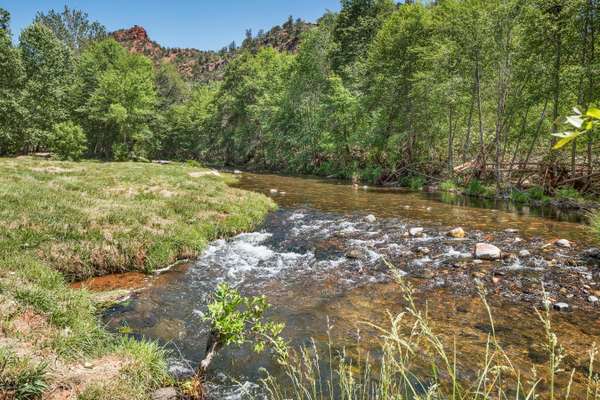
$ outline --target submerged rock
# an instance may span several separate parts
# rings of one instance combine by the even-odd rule
[[[474,256],[479,259],[495,260],[500,258],[501,254],[501,250],[497,247],[493,245],[486,243],[477,243],[475,246]]]
[[[464,228],[458,227],[453,229],[448,232],[448,236],[455,238],[463,238],[465,237],[465,233],[463,229]]]
[[[562,302],[558,302],[553,305],[553,308],[558,311],[566,311],[569,309],[569,305],[566,303]]]
[[[600,259],[600,249],[598,248],[590,248],[584,251],[583,251],[582,255],[587,258],[598,259]]]

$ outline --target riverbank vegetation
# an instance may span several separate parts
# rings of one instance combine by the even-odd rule
[[[226,183],[232,179],[209,170],[185,164],[162,165],[146,163],[59,162],[26,158],[0,159],[0,366],[0,391],[18,399],[39,398],[39,393],[77,395],[92,399],[126,399],[147,398],[148,390],[170,382],[163,350],[155,344],[113,337],[100,326],[96,314],[96,305],[88,292],[68,288],[68,281],[97,275],[134,270],[148,272],[181,259],[195,256],[210,240],[249,229],[274,206],[266,197],[228,187]]]
[[[371,353],[365,351],[359,338],[351,348],[339,348],[329,339],[328,348],[314,342],[292,351],[285,350],[277,352],[284,374],[283,378],[267,374],[262,383],[270,399],[315,400],[319,399],[372,400],[432,399],[499,400],[517,399],[530,400],[541,398],[554,399],[584,398],[590,400],[600,398],[600,385],[597,372],[598,349],[593,343],[586,354],[576,354],[581,361],[574,369],[566,365],[569,358],[576,355],[569,349],[563,347],[553,329],[549,300],[545,302],[546,306],[531,310],[531,318],[538,320],[540,333],[538,345],[543,354],[544,365],[523,365],[514,358],[501,337],[497,334],[491,309],[484,290],[480,289],[481,306],[489,316],[487,341],[477,357],[466,358],[458,349],[466,336],[450,338],[438,330],[425,309],[418,308],[414,299],[413,288],[398,275],[397,279],[407,305],[405,312],[390,316],[389,326],[378,326],[363,320],[364,329],[376,331],[381,340],[378,348]]]
[[[250,38],[234,51],[218,81],[185,82],[170,63],[155,65],[142,54],[131,54],[114,41],[98,23],[73,10],[38,15],[33,24],[20,33],[17,47],[11,44],[8,15],[4,12],[0,44],[3,60],[0,154],[16,154],[52,150],[67,158],[80,156],[79,148],[86,157],[120,160],[142,160],[151,158],[194,159],[222,165],[237,165],[283,172],[326,175],[379,183],[397,183],[412,177],[438,183],[444,179],[479,180],[495,186],[499,196],[510,196],[512,191],[539,185],[550,196],[562,187],[598,194],[597,129],[570,142],[570,154],[550,151],[563,127],[560,120],[578,103],[583,111],[598,103],[600,28],[600,4],[595,0],[457,1],[396,3],[391,0],[343,1],[340,13],[325,13],[315,26],[303,26],[298,51],[290,53],[259,45]]]

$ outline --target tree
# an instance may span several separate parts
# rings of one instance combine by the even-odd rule
[[[6,10],[0,7],[0,30],[6,31],[9,35],[10,36],[9,24],[10,22],[10,13]]]
[[[58,12],[52,9],[46,14],[38,12],[33,23],[42,23],[52,30],[56,37],[71,49],[75,54],[79,54],[86,45],[93,41],[104,38],[107,34],[106,29],[103,25],[96,21],[90,21],[88,14],[79,10],[74,10],[65,5],[62,12]]]
[[[333,69],[338,73],[343,73],[345,68],[352,64],[358,59],[366,54],[369,45],[385,19],[395,8],[394,2],[390,0],[341,0],[341,9],[337,17],[333,31],[333,39],[338,45],[333,52],[332,61]]]
[[[70,114],[69,95],[74,67],[72,56],[68,48],[58,40],[51,30],[41,23],[35,23],[24,29],[20,36],[19,45],[26,77],[24,84],[24,95],[23,104],[27,113],[27,117],[24,123],[25,131],[22,150],[26,152],[45,148],[47,144],[47,139],[55,124],[67,120]]]
[[[24,70],[18,49],[14,48],[9,33],[9,15],[0,9],[0,15],[2,27],[0,30],[0,155],[11,154],[18,150],[21,146],[23,117],[24,111],[21,106],[24,75]]]

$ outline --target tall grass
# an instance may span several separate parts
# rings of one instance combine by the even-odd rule
[[[590,350],[585,388],[573,394],[573,378],[576,370],[564,370],[563,362],[566,354],[553,331],[547,300],[545,309],[535,311],[540,322],[540,339],[548,357],[548,364],[538,372],[533,364],[528,372],[519,369],[505,350],[497,337],[491,310],[484,292],[480,289],[481,304],[487,312],[491,329],[479,359],[464,357],[458,352],[456,338],[451,345],[445,344],[440,333],[436,332],[425,311],[419,309],[415,304],[412,287],[396,275],[407,304],[405,312],[390,317],[390,327],[383,327],[366,323],[377,331],[381,339],[380,349],[374,353],[360,352],[351,355],[345,350],[334,352],[334,344],[330,341],[327,350],[320,350],[315,343],[295,351],[280,352],[279,358],[285,377],[279,378],[269,375],[262,381],[270,399],[279,400],[397,400],[410,399],[495,400],[571,399],[600,399],[600,386],[593,367],[598,349],[593,345]],[[556,377],[566,375],[566,383],[558,386]],[[469,374],[465,373],[465,368],[476,372]]]

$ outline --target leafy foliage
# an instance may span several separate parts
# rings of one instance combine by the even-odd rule
[[[86,142],[86,137],[81,127],[69,121],[56,124],[52,133],[49,138],[50,148],[53,151],[62,159],[75,161],[79,160],[87,149]]]
[[[265,296],[246,297],[240,295],[238,291],[232,288],[227,283],[221,283],[215,290],[213,301],[208,306],[208,313],[204,320],[209,322],[217,333],[219,342],[224,346],[235,345],[239,346],[246,343],[252,343],[256,352],[261,352],[269,344],[274,343],[280,346],[284,344],[282,339],[279,335],[285,325],[267,320],[263,315],[269,306]]]

